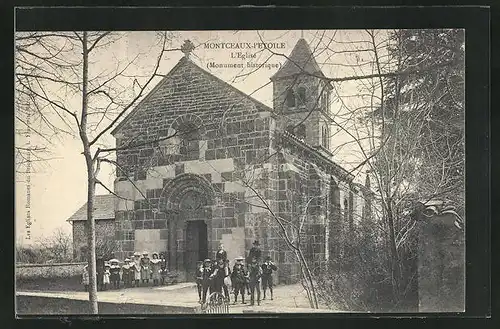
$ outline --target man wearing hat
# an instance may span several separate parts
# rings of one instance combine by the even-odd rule
[[[243,263],[244,257],[240,257],[235,258],[235,263],[231,275],[231,279],[233,290],[235,296],[233,304],[237,303],[238,294],[241,294],[242,300],[242,304],[245,304],[245,287],[247,282],[246,279],[247,273],[245,270]]]
[[[247,270],[249,270],[249,267],[252,262],[252,259],[255,258],[258,265],[259,264],[260,264],[261,255],[260,244],[258,240],[255,240],[253,243],[253,247],[250,249],[249,254],[247,258]],[[249,296],[250,294],[250,288],[248,284],[246,286],[248,294]]]
[[[263,271],[262,277],[263,299],[264,301],[266,298],[266,290],[268,286],[271,296],[271,300],[273,300],[273,280],[272,273],[273,271],[277,271],[277,266],[271,261],[271,257],[267,256],[264,263],[262,265],[262,273]]]
[[[257,292],[257,304],[260,305],[260,282],[262,274],[262,269],[257,262],[257,258],[253,257],[249,269],[247,277],[248,276],[251,295],[251,301],[250,305],[253,306],[255,302],[255,292]]]
[[[251,263],[253,258],[255,258],[257,263],[259,264],[261,259],[261,255],[260,244],[258,240],[255,240],[253,243],[253,247],[250,249],[247,261],[249,265]]]

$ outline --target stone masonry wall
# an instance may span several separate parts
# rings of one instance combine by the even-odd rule
[[[83,262],[78,263],[66,263],[44,264],[16,264],[16,272],[15,270],[16,279],[20,280],[31,279],[37,279],[44,278],[42,279],[57,278],[68,278],[81,275],[84,267],[87,263]]]
[[[86,248],[87,244],[86,228],[85,227],[86,221],[76,221],[72,224],[73,226],[72,230],[73,242],[73,251],[74,259],[84,261],[87,256],[82,253],[82,248]],[[115,222],[114,218],[109,220],[98,220],[95,222],[96,232],[96,241],[103,241],[115,238]]]
[[[304,228],[304,236],[302,249],[309,262],[310,268],[314,271],[318,270],[330,257],[334,257],[342,251],[343,240],[349,232],[349,223],[354,218],[359,218],[362,214],[362,208],[357,206],[356,193],[352,193],[351,185],[326,166],[324,162],[317,160],[309,153],[302,148],[296,147],[291,143],[286,143],[280,167],[283,172],[279,172],[277,184],[290,193],[294,191],[302,196],[302,201],[287,198],[288,205],[282,204],[279,214],[285,218],[297,219],[303,215],[304,208],[295,209],[294,203],[304,205],[308,202],[307,219]],[[283,246],[283,252],[280,256],[280,260],[285,261],[285,270],[289,265],[293,268],[298,260],[286,256],[287,248]],[[339,190],[335,193],[331,193],[331,177]],[[347,202],[347,209],[343,203],[345,198]]]
[[[118,152],[116,161],[125,172],[115,181],[115,192],[132,201],[118,200],[115,206],[117,222],[117,235],[120,241],[122,256],[135,252],[139,243],[134,235],[139,230],[157,231],[158,242],[150,248],[167,248],[169,236],[174,233],[180,258],[178,262],[181,267],[184,241],[183,228],[177,226],[175,232],[171,232],[176,216],[171,210],[168,201],[171,186],[182,186],[182,180],[190,181],[186,176],[205,182],[203,188],[213,191],[213,202],[207,209],[208,243],[209,255],[213,255],[219,242],[224,242],[230,259],[244,254],[259,233],[256,227],[263,215],[259,208],[247,204],[256,202],[253,190],[242,183],[241,178],[251,176],[250,186],[263,195],[267,184],[265,161],[269,154],[270,134],[269,130],[271,117],[264,107],[238,92],[223,82],[211,76],[188,61],[182,59],[180,64],[170,73],[170,77],[156,88],[133,117],[124,124],[116,134],[117,144],[122,145],[133,139],[140,143],[157,140],[174,133],[180,122],[193,123],[201,128],[196,156],[187,156],[180,151],[181,138],[173,138]],[[132,178],[133,183],[125,179],[125,174]]]

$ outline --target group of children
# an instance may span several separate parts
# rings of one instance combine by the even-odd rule
[[[273,271],[277,271],[277,266],[271,261],[271,257],[267,256],[264,262],[260,264],[261,256],[259,242],[255,240],[247,258],[248,262],[244,264],[244,257],[237,257],[231,271],[225,248],[220,244],[214,260],[208,259],[197,262],[196,279],[199,301],[202,305],[206,303],[207,295],[217,291],[230,302],[229,286],[231,286],[234,297],[233,304],[237,303],[239,294],[241,296],[241,303],[245,305],[245,291],[250,297],[250,305],[260,305],[261,298],[261,284],[263,289],[263,296],[262,300],[266,300],[266,291],[268,287],[273,301]],[[102,259],[98,260],[96,266],[98,291],[107,290],[109,285],[114,289],[119,289],[122,281],[124,287],[148,286],[151,279],[154,285],[165,284],[168,275],[167,264],[164,253],[153,253],[151,260],[147,251],[141,253],[135,252],[132,259],[126,258],[121,266],[119,260],[114,258],[106,262]],[[82,282],[87,292],[89,287],[89,278],[88,265],[85,265],[82,277]]]
[[[245,266],[244,261],[244,257],[237,257],[232,270],[230,270],[228,260],[222,244],[219,247],[215,260],[206,259],[202,262],[198,262],[196,277],[199,301],[202,305],[206,303],[207,292],[209,293],[218,292],[224,295],[227,301],[231,301],[228,286],[230,283],[234,297],[233,304],[236,304],[238,300],[238,295],[241,295],[241,303],[246,305],[245,298],[245,291],[250,297],[250,306],[255,305],[255,299],[260,306],[260,287],[262,283],[264,301],[266,298],[266,291],[268,287],[271,295],[271,300],[273,300],[273,282],[272,273],[277,270],[277,266],[271,261],[271,257],[267,256],[264,263],[260,264],[260,259],[261,253],[259,247],[259,242],[255,241],[254,246],[250,251],[248,258],[251,261]]]
[[[168,275],[167,264],[164,253],[159,253],[154,252],[150,260],[149,255],[146,251],[141,254],[139,252],[135,252],[131,259],[126,258],[121,266],[119,259],[111,259],[107,261],[100,259],[96,262],[97,282],[98,291],[107,290],[109,286],[118,290],[123,282],[123,287],[136,287],[140,286],[142,281],[142,286],[148,285],[151,279],[154,285],[164,284]],[[82,275],[82,282],[87,292],[89,287],[89,276],[88,265],[85,265]]]

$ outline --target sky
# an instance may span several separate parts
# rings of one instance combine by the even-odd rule
[[[371,60],[369,53],[362,51],[369,46],[367,32],[352,30],[346,31],[220,31],[170,32],[167,47],[174,50],[165,52],[158,73],[167,74],[184,55],[178,50],[187,38],[197,46],[191,56],[192,60],[206,70],[267,105],[272,107],[272,86],[269,79],[278,69],[264,67],[257,70],[250,68],[242,69],[209,67],[208,63],[228,64],[252,62],[282,65],[286,59],[266,51],[225,49],[205,49],[205,44],[222,43],[253,43],[262,41],[283,44],[285,48],[275,49],[277,53],[289,55],[299,38],[304,37],[312,49],[320,66],[327,77],[343,77],[357,75],[372,74],[374,67],[362,64]],[[59,134],[51,137],[52,144],[48,146],[51,160],[40,163],[32,162],[30,173],[16,174],[15,208],[16,242],[28,245],[48,237],[59,227],[70,234],[71,226],[66,220],[86,202],[87,190],[86,168],[78,135]],[[122,63],[135,62],[127,68],[127,76],[118,82],[124,91],[125,98],[132,98],[139,90],[133,87],[134,76],[142,86],[155,65],[159,48],[157,33],[145,32],[124,32],[111,40],[117,40],[101,50],[95,50],[89,66],[91,78],[103,73],[110,74]],[[358,131],[354,109],[369,105],[369,99],[358,96],[373,88],[368,80],[334,84],[335,90],[341,97],[331,104],[336,121],[349,131]],[[353,144],[343,145],[351,139],[345,131],[334,127],[331,142],[335,152],[335,160],[348,170],[360,162],[359,152]],[[77,112],[81,102],[77,93],[69,94],[49,85],[52,94]],[[35,132],[28,136],[16,136],[16,146],[23,146],[29,140],[32,146],[45,143]],[[112,189],[115,176],[112,168],[103,166],[98,178]],[[100,122],[97,131],[102,130],[114,117],[94,119],[93,124]],[[101,145],[114,146],[114,139],[108,134],[104,134]],[[59,125],[64,125],[58,118],[59,113],[53,113],[48,115]],[[157,76],[146,90],[151,90],[162,78]],[[107,194],[103,187],[97,186],[97,194]],[[383,38],[385,31],[376,31],[376,38]],[[99,106],[103,99],[95,98],[95,104]],[[30,218],[32,223],[26,228]]]

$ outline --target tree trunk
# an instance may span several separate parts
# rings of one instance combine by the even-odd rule
[[[395,235],[394,221],[391,204],[390,205],[391,200],[387,200],[387,205],[388,209],[387,213],[389,229],[390,240],[391,260],[391,265],[392,281],[394,293],[397,302],[399,302],[400,297],[400,287],[401,275],[400,270],[399,257],[396,244]]]
[[[90,272],[89,279],[89,300],[93,314],[98,314],[97,289],[96,259],[96,245],[95,222],[93,216],[94,201],[95,187],[95,181],[93,175],[93,169],[91,166],[89,169],[89,162],[87,159],[87,169],[89,177],[88,180],[88,191],[87,208],[88,234],[89,256],[89,268]],[[90,158],[90,166],[92,165],[92,161]]]
[[[314,305],[314,301],[313,297],[311,293],[311,289],[309,286],[309,281],[307,280],[307,276],[305,271],[304,266],[300,266],[301,270],[301,283],[303,287],[306,292],[309,303],[311,308],[315,308]],[[295,253],[300,262],[301,260],[301,259],[298,251],[296,250],[295,249]]]
[[[302,265],[305,271],[307,281],[308,281],[311,287],[311,293],[313,300],[314,304],[314,308],[318,309],[319,308],[318,303],[316,291],[314,286],[314,282],[309,267],[301,249],[300,250],[299,248],[298,253],[300,257],[300,263],[302,263]]]
[[[87,209],[87,213],[88,229],[87,233],[89,252],[88,263],[89,261],[89,300],[92,312],[92,314],[98,314],[97,287],[96,260],[96,245],[95,222],[93,216],[94,205],[95,187],[96,182],[93,161],[90,148],[90,143],[87,134],[88,98],[87,90],[88,86],[88,59],[87,36],[87,32],[84,31],[82,41],[83,74],[82,85],[82,114],[80,130],[80,136],[82,141],[86,163],[88,180]]]

